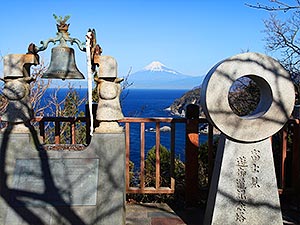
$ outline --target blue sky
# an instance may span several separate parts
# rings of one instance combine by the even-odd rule
[[[103,49],[103,55],[111,55],[117,59],[119,68],[119,77],[125,76],[131,66],[133,72],[139,70],[154,60],[162,62],[167,66],[185,74],[196,76],[205,75],[212,66],[221,60],[246,50],[265,53],[264,40],[265,34],[262,32],[264,28],[263,19],[269,18],[268,12],[247,7],[245,3],[256,4],[257,0],[132,0],[89,0],[85,1],[73,0],[51,0],[41,1],[33,0],[21,1],[12,0],[1,3],[0,25],[1,29],[0,52],[2,56],[12,53],[26,53],[28,45],[32,42],[38,45],[40,41],[56,36],[56,28],[53,13],[63,16],[71,14],[69,32],[71,37],[75,37],[83,41],[88,28],[96,28],[97,41]],[[74,45],[77,64],[81,71],[86,75],[85,54]],[[50,52],[53,45],[51,43],[47,50],[40,53],[47,63],[50,58]],[[268,0],[260,0],[261,3],[268,3]]]

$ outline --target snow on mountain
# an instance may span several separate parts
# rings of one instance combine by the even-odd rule
[[[176,74],[180,74],[180,73],[176,71],[165,66],[165,65],[158,61],[154,61],[152,62],[148,65],[143,68],[143,71],[160,72],[166,72]]]
[[[153,61],[142,69],[130,75],[128,81],[134,84],[129,88],[148,89],[191,89],[196,86],[198,86],[202,83],[203,77],[201,76],[191,76],[180,73],[173,69],[169,68],[160,62],[158,61]]]

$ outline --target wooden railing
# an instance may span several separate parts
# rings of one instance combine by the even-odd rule
[[[273,141],[273,148],[275,164],[279,193],[282,194],[288,194],[298,192],[300,191],[300,143],[299,145],[300,139],[300,119],[290,119],[283,129],[271,138]],[[281,146],[275,146],[274,144],[275,140],[273,139],[277,138],[281,139],[276,141]],[[279,157],[275,155],[279,153]]]
[[[167,194],[174,193],[175,189],[174,170],[174,165],[176,141],[175,133],[177,124],[185,124],[185,133],[179,135],[185,135],[186,141],[185,150],[186,162],[198,151],[199,143],[199,137],[197,128],[200,123],[207,123],[206,118],[188,120],[184,118],[125,118],[118,122],[124,125],[125,129],[126,143],[126,187],[127,193],[136,193]],[[300,121],[297,119],[290,119],[284,128],[277,134],[272,137],[275,165],[279,191],[280,194],[294,193],[300,190],[300,147],[299,143],[300,139]],[[145,155],[146,151],[145,146],[145,128],[148,123],[155,123],[155,148],[156,152],[155,177],[155,187],[147,187],[145,184]],[[171,154],[170,161],[171,166],[170,177],[170,186],[166,187],[161,187],[160,172],[160,157],[159,150],[161,131],[161,125],[167,123],[170,125],[170,150]],[[140,128],[140,174],[138,186],[130,186],[130,174],[129,167],[131,146],[130,141],[131,125],[135,123],[139,124]],[[71,117],[59,117],[55,118],[51,117],[44,117],[42,118],[36,118],[32,121],[39,123],[40,133],[42,140],[46,140],[45,125],[46,122],[53,122],[55,127],[55,133],[54,144],[60,144],[60,122],[66,122],[70,123],[71,144],[76,144],[75,135],[76,133],[75,124],[79,122],[89,123],[88,118],[82,117],[75,118]],[[187,173],[197,174],[198,168],[197,160],[192,160],[193,164],[186,163],[186,189],[190,195],[188,198],[193,198],[193,191],[189,191],[194,187],[197,187],[197,177],[191,176]],[[209,178],[211,177],[213,166],[213,127],[209,124],[208,135],[208,146]],[[289,136],[292,141],[287,141]]]
[[[121,123],[125,123],[126,145],[126,193],[157,193],[161,194],[166,193],[166,194],[173,193],[175,189],[174,169],[175,149],[175,121],[180,122],[184,122],[180,119],[162,118],[126,118],[120,121]],[[160,146],[160,133],[161,123],[170,123],[171,125],[170,151],[171,155],[170,160],[170,165],[171,169],[170,174],[170,187],[161,187],[160,182],[160,152],[159,154]],[[155,175],[155,187],[146,187],[145,184],[145,130],[145,123],[155,123],[155,150],[156,154]],[[134,187],[130,186],[129,160],[130,156],[130,123],[140,123],[140,167],[139,171],[140,175],[140,182],[139,187]]]
[[[126,124],[125,125],[126,143],[126,187],[127,193],[138,193],[161,194],[167,194],[174,193],[175,189],[174,168],[175,151],[176,143],[176,124],[182,123],[187,124],[188,119],[182,118],[125,118],[119,122]],[[155,124],[155,153],[156,159],[155,172],[156,170],[155,179],[155,187],[146,187],[145,182],[145,136],[146,124],[153,123]],[[134,123],[138,123],[140,128],[140,166],[139,170],[140,177],[138,186],[130,186],[129,160],[130,156],[130,125]],[[162,124],[166,125],[166,123],[169,124],[170,130],[170,169],[171,167],[170,176],[170,187],[161,187],[160,176],[160,155],[159,151],[160,145],[160,140]],[[185,128],[185,132],[180,135],[185,135],[189,138],[193,136],[186,135],[195,132],[197,136],[197,140],[193,140],[197,142],[196,148],[198,148],[199,141],[198,140],[198,123],[207,123],[206,119],[199,119],[195,120],[189,120],[190,124],[197,123],[197,127],[196,131],[189,132],[189,129]],[[208,138],[211,144],[212,142],[213,136],[211,132]],[[193,179],[196,177],[188,176],[188,177]],[[188,167],[193,167],[192,163]],[[213,145],[210,145],[211,150]]]
[[[45,129],[45,123],[49,123],[50,122],[54,123],[54,143],[52,144],[60,144],[61,142],[61,124],[62,122],[69,123],[70,127],[70,135],[69,140],[70,138],[70,144],[77,144],[76,141],[76,131],[75,126],[76,128],[76,123],[86,123],[86,127],[88,127],[89,121],[90,120],[86,117],[37,117],[32,120],[34,122],[38,122],[39,124],[39,130],[42,141],[44,144],[46,141],[46,136],[50,134],[46,134]]]

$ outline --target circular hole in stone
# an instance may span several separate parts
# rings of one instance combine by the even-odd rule
[[[273,100],[272,96],[272,92],[270,87],[268,83],[262,78],[258,76],[252,75],[248,75],[239,78],[232,84],[229,90],[228,97],[229,104],[233,112],[237,115],[246,119],[250,119],[257,118],[261,116],[267,112],[271,105]]]

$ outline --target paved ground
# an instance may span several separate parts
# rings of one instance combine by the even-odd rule
[[[191,208],[174,212],[167,204],[150,203],[142,204],[138,204],[128,203],[126,206],[126,225],[202,225],[204,213],[204,208]],[[283,211],[282,209],[284,225],[300,225],[300,209],[296,208],[293,208],[293,206],[284,206]]]
[[[179,211],[175,213],[167,204],[148,203],[144,204],[133,204],[131,203],[126,205],[126,225],[183,225],[187,224],[192,225],[198,225],[202,224],[203,216],[203,209],[198,208],[192,209],[188,209],[184,211]]]

